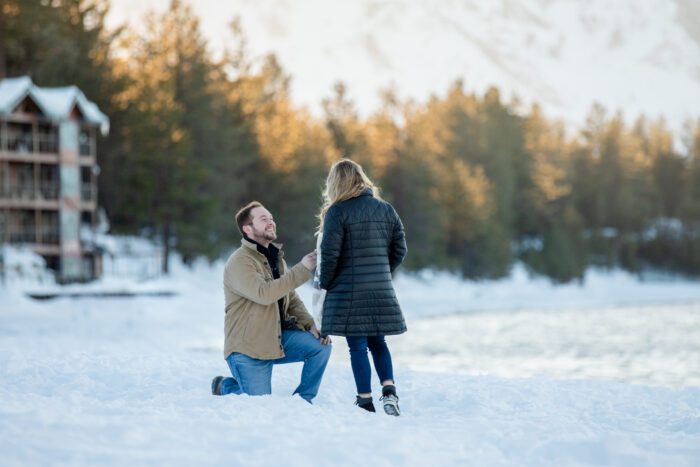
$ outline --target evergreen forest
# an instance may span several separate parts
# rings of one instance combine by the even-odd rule
[[[360,116],[343,81],[327,91],[321,117],[294,103],[290,95],[290,79],[274,55],[255,57],[248,52],[245,33],[233,18],[226,51],[214,54],[189,3],[173,0],[166,11],[143,18],[143,30],[106,27],[109,0],[0,0],[0,78],[29,75],[38,86],[78,86],[111,120],[111,133],[98,141],[99,201],[115,233],[146,235],[158,240],[166,251],[177,251],[188,261],[226,257],[240,242],[233,216],[240,206],[255,198],[274,214],[288,261],[293,262],[314,247],[322,189],[329,166],[341,156],[355,159],[381,188],[381,196],[394,205],[405,224],[409,253],[404,267],[410,270],[429,268],[453,271],[471,279],[505,277],[516,261],[557,283],[581,279],[590,265],[640,272],[651,268],[693,276],[700,276],[700,119],[688,121],[682,134],[673,133],[663,120],[628,115],[593,102],[585,124],[575,129],[545,115],[538,105],[527,107],[503,96],[496,86],[479,94],[457,76],[448,90],[421,101],[402,101],[389,89],[380,90],[383,104],[370,116]]]

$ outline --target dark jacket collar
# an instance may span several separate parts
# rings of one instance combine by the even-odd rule
[[[283,256],[282,247],[283,245],[280,243],[270,243],[269,247],[266,248],[257,242],[251,239],[246,236],[244,236],[241,240],[242,245],[256,252],[261,254],[266,257],[268,256],[268,253],[277,253],[281,257]]]
[[[367,187],[357,195],[351,198],[345,199],[347,200],[340,201],[336,204],[343,203],[344,203],[350,200],[351,200],[366,196],[373,197],[374,195],[373,190],[371,187]]]

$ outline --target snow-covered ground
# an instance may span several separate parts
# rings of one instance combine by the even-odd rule
[[[590,271],[583,285],[552,286],[544,279],[532,279],[518,266],[510,279],[468,284],[448,275],[427,273],[417,277],[399,276],[395,283],[407,317],[409,333],[390,338],[403,415],[398,418],[366,413],[353,406],[354,386],[344,343],[338,338],[320,393],[313,407],[289,395],[298,380],[300,363],[275,368],[272,396],[253,398],[246,396],[212,397],[208,391],[212,376],[228,373],[222,354],[223,298],[221,288],[222,263],[200,263],[191,271],[176,262],[171,278],[136,284],[124,278],[109,278],[84,288],[91,290],[176,290],[174,297],[60,299],[38,302],[26,298],[22,292],[38,286],[16,281],[0,292],[0,465],[382,465],[571,465],[700,466],[700,286],[688,280],[642,282],[623,272]],[[308,304],[311,290],[303,286],[300,294]]]

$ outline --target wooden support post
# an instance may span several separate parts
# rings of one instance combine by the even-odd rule
[[[0,147],[0,151],[6,152],[7,151],[9,146],[7,122],[3,120],[0,127],[1,137],[2,142]]]
[[[36,120],[35,119],[32,123],[32,149],[31,153],[39,153],[39,143],[38,124]]]
[[[39,174],[40,164],[38,163],[33,163],[34,180],[33,187],[33,198],[35,201],[42,199],[40,187],[40,172]]]
[[[43,244],[43,236],[42,227],[41,210],[36,208],[35,213],[35,244]]]

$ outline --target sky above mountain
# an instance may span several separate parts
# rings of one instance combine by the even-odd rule
[[[596,101],[612,111],[622,110],[628,121],[642,114],[652,117],[664,116],[674,129],[681,129],[684,119],[700,117],[700,4],[693,0],[618,0],[580,0],[561,2],[550,0],[449,0],[413,1],[241,0],[237,1],[195,0],[189,2],[202,21],[202,29],[215,53],[234,43],[228,24],[239,16],[251,53],[257,57],[273,51],[292,78],[292,94],[296,102],[319,113],[321,100],[331,94],[334,82],[345,81],[360,112],[366,116],[380,104],[379,90],[391,87],[400,98],[424,101],[432,94],[444,94],[455,79],[462,79],[467,90],[481,93],[494,84],[507,99],[517,96],[524,106],[538,101],[548,114],[578,126]],[[127,22],[138,27],[145,11],[165,9],[170,0],[112,0],[111,25]]]

